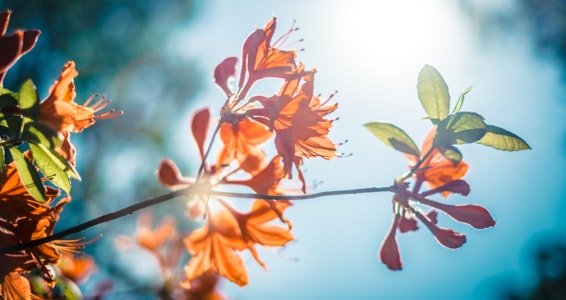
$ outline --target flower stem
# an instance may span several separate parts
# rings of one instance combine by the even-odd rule
[[[196,181],[198,183],[203,173],[207,158],[209,155],[216,136],[217,136],[223,122],[222,123],[222,119],[217,125],[211,137],[210,141],[208,145],[205,153],[202,159],[199,169]]]
[[[418,169],[422,164],[432,153],[435,148],[433,147],[431,147],[421,159],[412,167],[410,171],[401,178],[400,182],[402,182],[406,180],[412,176]]]
[[[180,196],[184,196],[192,194],[206,194],[212,196],[217,196],[237,198],[262,199],[271,200],[305,200],[329,196],[345,195],[391,191],[391,187],[374,187],[353,189],[329,191],[303,195],[272,195],[248,193],[239,193],[209,190],[203,188],[198,185],[194,185],[187,188],[175,191],[145,200],[119,210],[101,216],[43,238],[32,240],[18,244],[0,248],[0,255],[15,252],[29,248],[38,246],[45,243],[61,239],[69,235],[80,232],[94,226],[114,220],[133,213],[137,211],[169,200]]]

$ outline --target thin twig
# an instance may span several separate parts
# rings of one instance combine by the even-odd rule
[[[177,197],[198,194],[207,194],[213,196],[236,198],[261,199],[272,200],[305,200],[322,197],[342,195],[382,192],[391,191],[391,187],[376,187],[353,189],[329,191],[302,195],[272,195],[248,193],[241,193],[207,190],[196,185],[190,187],[154,197],[119,210],[101,216],[72,227],[43,238],[29,241],[19,244],[6,247],[0,249],[0,255],[16,252],[25,249],[63,238],[69,235],[80,232],[94,226],[114,220],[137,211],[166,201]]]

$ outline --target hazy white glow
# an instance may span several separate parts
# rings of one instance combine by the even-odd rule
[[[450,6],[438,1],[412,1],[402,0],[398,1],[376,2],[371,9],[365,6],[348,3],[333,6],[332,22],[327,23],[340,41],[344,43],[344,47],[340,50],[347,49],[348,53],[336,53],[340,55],[348,55],[344,59],[349,64],[358,67],[363,66],[380,68],[382,74],[384,68],[392,72],[405,72],[406,67],[411,67],[436,58],[438,52],[443,52],[439,48],[446,45],[446,38],[454,24],[448,22],[452,12],[448,11]]]

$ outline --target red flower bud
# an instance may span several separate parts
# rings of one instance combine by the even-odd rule
[[[157,173],[158,179],[160,183],[166,187],[171,189],[175,189],[180,187],[190,185],[188,184],[194,183],[190,179],[182,176],[181,173],[175,163],[169,159],[165,158],[160,162]]]
[[[417,220],[411,217],[402,216],[399,221],[398,226],[400,232],[403,233],[410,231],[414,231],[418,230]]]
[[[463,180],[453,180],[441,186],[428,191],[422,193],[421,195],[424,197],[438,193],[442,193],[445,194],[445,192],[455,193],[460,194],[466,196],[470,193],[470,188],[467,182]]]
[[[433,234],[439,243],[449,248],[456,249],[462,246],[466,241],[466,237],[462,234],[449,229],[442,228],[438,227],[432,223],[423,215],[419,212],[416,212],[416,216],[426,225]]]
[[[400,255],[397,243],[395,234],[400,220],[401,215],[395,215],[389,232],[385,239],[383,240],[380,251],[380,259],[389,269],[394,270],[402,270],[402,264],[400,259]]]
[[[456,220],[465,223],[469,224],[475,228],[482,229],[494,226],[495,222],[488,211],[484,208],[480,206],[476,205],[448,205],[436,202],[431,200],[425,199],[419,199],[420,202],[426,205],[439,209],[443,211],[451,217]]]
[[[214,73],[214,78],[215,82],[226,94],[228,96],[232,95],[233,93],[228,85],[229,78],[236,76],[236,69],[237,57],[229,57],[224,60],[215,68]]]

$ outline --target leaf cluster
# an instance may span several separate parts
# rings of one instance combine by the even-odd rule
[[[455,145],[475,143],[506,151],[517,151],[531,149],[527,142],[515,134],[498,126],[487,124],[482,116],[475,112],[461,111],[466,95],[471,91],[471,87],[465,89],[460,95],[454,107],[450,113],[450,97],[448,87],[438,70],[426,64],[419,73],[417,86],[418,98],[427,115],[426,119],[430,120],[436,128],[433,144],[433,148],[438,149],[444,156],[455,164],[462,160],[462,154]],[[400,152],[417,157],[421,157],[421,153],[413,140],[404,130],[393,124],[382,121],[377,121],[363,124],[369,131],[385,144]]]

